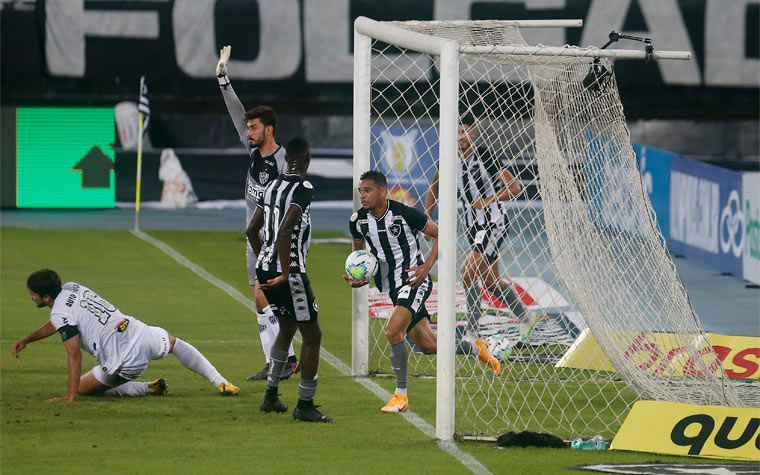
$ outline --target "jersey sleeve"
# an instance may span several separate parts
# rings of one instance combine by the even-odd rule
[[[62,340],[65,341],[79,334],[79,331],[76,322],[72,321],[72,317],[65,313],[53,310],[50,316],[50,321],[62,337]]]
[[[250,144],[247,135],[247,129],[245,121],[245,109],[235,92],[231,84],[224,85],[219,85],[229,114],[232,120],[241,142],[244,146],[250,153]]]
[[[402,205],[402,215],[406,221],[409,226],[414,230],[423,231],[427,225],[428,219],[426,215],[418,210],[404,205]]]
[[[295,204],[300,207],[303,212],[311,203],[313,196],[313,187],[309,181],[303,181],[300,186],[295,189],[291,200],[291,205]]]
[[[361,233],[358,227],[358,212],[354,212],[349,220],[349,229],[353,239],[356,240],[364,240],[364,236]]]

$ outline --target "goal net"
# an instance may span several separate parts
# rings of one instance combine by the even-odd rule
[[[600,434],[608,438],[615,433],[635,400],[651,399],[714,405],[741,405],[737,392],[727,384],[721,365],[690,304],[655,221],[637,166],[615,80],[613,59],[590,49],[530,47],[523,38],[518,22],[471,21],[463,22],[371,22],[392,33],[379,35],[367,30],[371,50],[368,83],[369,115],[355,118],[366,123],[354,133],[368,133],[369,168],[384,172],[389,182],[389,197],[439,218],[436,198],[457,194],[456,225],[439,233],[456,233],[456,269],[433,269],[434,280],[448,272],[457,274],[453,289],[436,285],[427,305],[435,331],[441,311],[438,299],[455,294],[456,337],[489,349],[499,365],[460,353],[455,358],[455,431],[461,435],[497,435],[509,430],[549,432],[567,438]],[[441,58],[427,45],[430,40],[454,40],[458,45],[456,188],[434,183],[440,169],[442,109]],[[384,328],[393,307],[388,295],[369,289],[368,373],[392,377]],[[422,355],[410,341],[410,376],[437,376],[437,357]],[[409,395],[436,385],[412,378]],[[519,193],[501,191],[516,186]]]

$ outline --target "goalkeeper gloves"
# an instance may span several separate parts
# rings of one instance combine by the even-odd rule
[[[229,60],[232,46],[228,45],[223,47],[220,51],[220,58],[216,68],[216,72],[218,80],[220,86],[225,86],[231,84],[227,76],[227,63]]]

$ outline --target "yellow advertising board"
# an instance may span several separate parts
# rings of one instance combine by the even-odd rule
[[[760,409],[696,405],[656,401],[637,401],[610,445],[611,449],[636,451],[665,454],[741,460],[760,461]]]
[[[669,333],[622,331],[616,336],[618,347],[624,347],[623,356],[636,362],[640,369],[654,372],[667,376],[692,375],[699,368],[683,348],[688,338]],[[723,366],[728,377],[740,379],[760,379],[760,338],[754,337],[732,336],[707,333],[709,342]],[[605,355],[599,344],[589,329],[585,328],[556,365],[558,367],[588,369],[615,372],[614,368]],[[711,354],[707,354],[707,341],[696,341],[693,337],[689,342],[699,350],[700,356],[704,358],[705,365],[719,373],[718,367]]]

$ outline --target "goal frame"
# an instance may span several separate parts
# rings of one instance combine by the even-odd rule
[[[353,178],[353,205],[355,210],[361,207],[357,191],[360,181],[360,175],[370,168],[371,46],[373,39],[414,51],[440,57],[439,179],[439,209],[438,290],[439,306],[437,331],[438,341],[436,364],[436,438],[445,441],[453,439],[455,431],[455,383],[456,367],[455,354],[456,314],[455,290],[457,270],[456,247],[457,205],[456,175],[460,53],[492,52],[516,55],[601,57],[647,60],[645,51],[590,48],[580,49],[548,46],[508,47],[461,46],[458,42],[414,32],[364,17],[358,17],[354,23]],[[367,377],[369,369],[369,320],[368,287],[352,289],[352,376]],[[582,20],[518,20],[504,22],[524,28],[582,27]],[[688,60],[692,57],[689,52],[675,51],[654,51],[651,58]],[[463,25],[478,22],[462,21]]]

